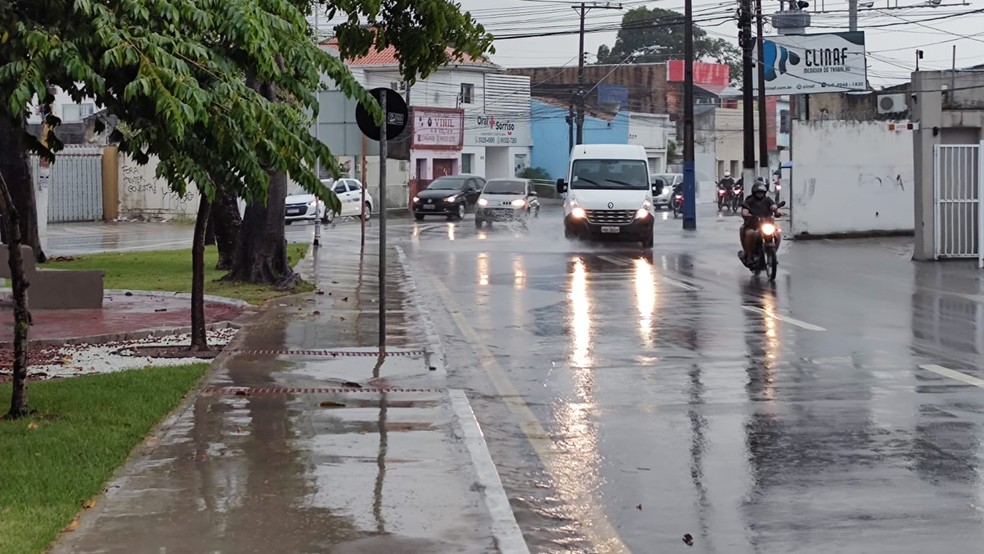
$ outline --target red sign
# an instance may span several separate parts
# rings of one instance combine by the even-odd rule
[[[464,129],[464,111],[460,109],[422,107],[413,109],[412,120],[413,127],[411,147],[418,149],[445,150],[459,150],[463,147]]]
[[[693,66],[694,84],[729,86],[730,82],[729,66],[725,64],[698,62],[694,62]],[[672,82],[683,82],[685,79],[685,64],[683,60],[671,60],[667,62],[667,81]]]

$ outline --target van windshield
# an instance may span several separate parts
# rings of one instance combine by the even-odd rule
[[[646,162],[641,160],[600,160],[583,159],[573,161],[570,188],[579,189],[634,190],[647,190],[651,186],[648,180]]]

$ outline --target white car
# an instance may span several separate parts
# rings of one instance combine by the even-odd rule
[[[374,198],[366,191],[364,205],[362,201],[362,183],[356,179],[344,178],[336,181],[331,179],[325,179],[321,182],[327,187],[331,187],[341,202],[341,212],[337,215],[357,217],[361,215],[368,221],[374,209]],[[326,210],[323,202],[317,200],[315,196],[298,187],[287,196],[285,204],[285,223],[288,225],[295,221],[314,221],[319,218],[324,223],[331,223],[337,214],[330,210]]]

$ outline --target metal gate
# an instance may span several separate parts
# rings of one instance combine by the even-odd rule
[[[102,147],[68,147],[57,154],[56,160],[50,167],[50,178],[48,198],[48,221],[53,223],[64,222],[95,221],[103,219]],[[40,168],[40,158],[34,154],[31,158],[32,174],[36,187]]]
[[[934,145],[934,200],[935,222],[935,258],[977,258],[979,267],[984,268],[984,178],[984,158],[981,154],[984,141],[979,145]]]

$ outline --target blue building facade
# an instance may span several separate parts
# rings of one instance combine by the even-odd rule
[[[541,167],[548,172],[552,179],[566,178],[569,158],[569,129],[566,120],[568,109],[533,99],[531,103],[531,110],[533,146],[531,154],[531,167]],[[623,112],[618,114],[610,121],[585,114],[583,141],[586,144],[628,144],[629,126],[629,116]]]

